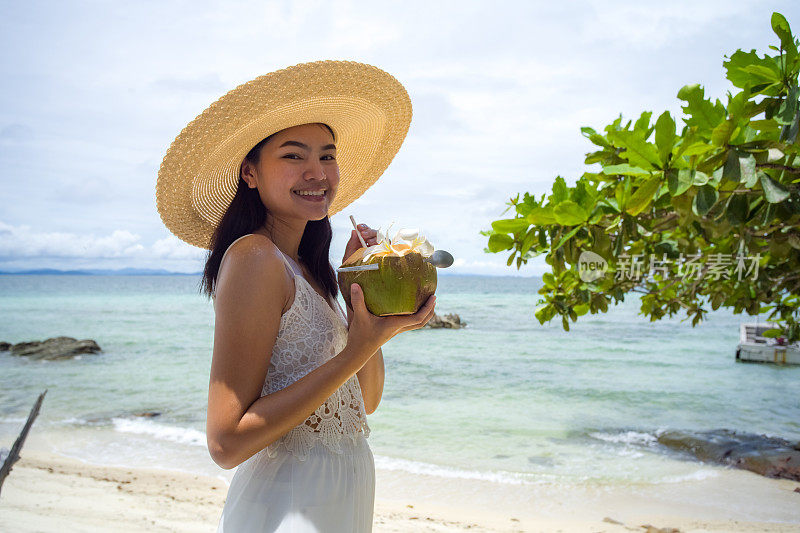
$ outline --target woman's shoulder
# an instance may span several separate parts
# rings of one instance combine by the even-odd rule
[[[259,234],[248,234],[234,241],[225,253],[218,272],[218,278],[221,282],[225,278],[244,278],[239,281],[254,284],[267,284],[274,288],[280,287],[284,295],[288,294],[290,282],[282,253],[269,237]]]
[[[271,239],[263,234],[252,233],[243,236],[237,239],[229,246],[224,255],[220,267],[221,272],[223,265],[229,256],[233,262],[240,263],[256,263],[261,264],[265,262],[273,266],[282,265],[284,261],[281,256],[281,252]]]

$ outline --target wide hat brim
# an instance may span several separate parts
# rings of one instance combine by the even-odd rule
[[[159,170],[156,191],[156,204],[163,222],[170,231],[185,242],[204,249],[210,249],[212,236],[236,192],[241,162],[252,147],[269,135],[293,126],[309,123],[326,123],[335,134],[340,180],[336,196],[327,215],[333,215],[361,196],[384,172],[402,145],[410,125],[412,106],[406,90],[393,76],[374,66],[350,61],[320,61],[300,64],[264,75],[240,85],[217,100],[185,127],[167,150]]]

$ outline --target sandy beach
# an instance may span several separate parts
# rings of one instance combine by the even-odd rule
[[[469,531],[506,532],[600,532],[637,531],[658,532],[750,531],[792,532],[800,530],[800,505],[800,483],[762,478],[748,472],[728,470],[712,480],[683,482],[670,487],[596,488],[571,489],[568,493],[554,494],[551,487],[524,487],[473,480],[451,480],[382,469],[377,470],[375,532]],[[214,532],[228,489],[223,479],[171,470],[101,466],[42,451],[24,452],[3,485],[0,495],[0,531],[19,532],[82,532]],[[722,495],[730,504],[728,511],[703,502],[699,495],[728,486],[729,494]],[[775,518],[763,520],[747,518],[754,500],[772,502],[764,512]]]

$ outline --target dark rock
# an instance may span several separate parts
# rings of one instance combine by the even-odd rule
[[[434,312],[434,315],[424,327],[427,328],[440,328],[457,329],[465,327],[467,323],[461,321],[460,317],[456,314],[447,314],[441,317]]]
[[[80,354],[89,353],[97,353],[102,350],[93,339],[79,340],[68,337],[57,337],[47,339],[44,341],[34,341],[15,344],[10,348],[13,355],[27,357],[36,360],[44,359],[49,360],[68,359]]]
[[[701,461],[726,465],[751,471],[770,478],[782,478],[800,481],[800,454],[798,450],[800,443],[793,443],[780,438],[744,433],[722,429],[718,430],[692,432],[688,431],[667,431],[657,437],[658,442],[669,448],[695,457]]]
[[[144,412],[140,413],[134,413],[134,416],[145,417],[154,417],[159,416],[162,414],[159,412]]]
[[[0,351],[8,351],[10,350],[12,345],[10,343],[4,342],[0,342]]]

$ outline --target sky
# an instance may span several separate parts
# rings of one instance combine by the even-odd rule
[[[303,62],[332,59],[366,62],[391,73],[406,87],[413,105],[412,123],[403,146],[383,176],[362,197],[331,218],[334,233],[330,260],[338,267],[352,228],[348,215],[375,228],[419,228],[435,247],[450,251],[457,260],[447,273],[538,277],[549,269],[541,255],[519,268],[506,266],[507,253],[484,253],[491,221],[508,217],[506,202],[515,195],[547,193],[559,174],[571,185],[590,168],[582,163],[593,145],[579,133],[583,125],[600,130],[620,115],[633,121],[644,111],[682,116],[677,93],[684,84],[700,83],[711,97],[723,99],[732,87],[725,77],[723,58],[739,48],[766,53],[777,40],[770,27],[771,12],[780,11],[800,34],[800,2],[790,1],[493,1],[253,1],[21,2],[0,0],[0,272],[37,268],[149,268],[183,272],[201,272],[207,252],[176,239],[163,225],[156,209],[155,187],[160,160],[181,129],[227,91],[260,75]]]

